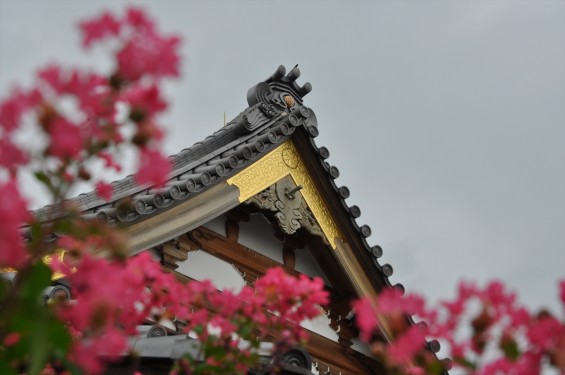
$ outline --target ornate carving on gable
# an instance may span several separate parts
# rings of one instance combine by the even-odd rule
[[[296,185],[291,178],[287,176],[281,180],[247,200],[245,204],[254,204],[260,208],[274,212],[278,224],[282,232],[289,235],[294,234],[299,228],[303,228],[312,234],[320,237],[325,240],[323,232],[304,200],[300,192],[302,185]]]
[[[302,218],[300,221],[302,227],[309,232],[314,235],[321,237],[324,243],[327,243],[326,237],[325,237],[321,228],[315,219],[311,211],[306,207],[304,203],[302,203],[301,208]]]
[[[289,175],[295,186],[303,186],[299,193],[304,207],[297,208],[303,218],[297,219],[291,211],[291,218],[285,217],[287,222],[294,218],[300,223],[300,227],[310,227],[315,235],[319,231],[314,227],[315,222],[332,248],[336,249],[336,239],[343,238],[316,186],[295,146],[291,141],[287,141],[244,170],[227,180],[228,184],[236,186],[240,192],[240,202],[245,202],[259,194],[266,193],[258,199],[263,204],[267,205],[276,203],[278,199],[276,191],[274,196],[270,187]],[[286,217],[288,212],[283,212]]]
[[[275,204],[278,199],[275,192],[275,184],[266,189],[251,198],[244,203],[249,204],[253,203],[260,208],[275,211],[279,210]]]

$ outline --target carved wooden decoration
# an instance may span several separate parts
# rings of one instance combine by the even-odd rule
[[[289,175],[256,195],[247,200],[245,204],[254,204],[260,208],[275,212],[275,217],[282,232],[289,235],[294,234],[299,228],[303,228],[312,234],[321,237],[325,242],[325,237],[322,230],[304,201],[301,193],[302,185],[296,185]]]
[[[292,141],[287,141],[242,171],[227,180],[228,184],[236,186],[239,190],[239,202],[244,202],[265,191],[285,178],[291,178],[294,188],[299,185],[303,187],[298,194],[305,203],[303,208],[299,210],[304,216],[304,209],[310,210],[308,214],[315,218],[315,222],[331,247],[336,249],[336,239],[342,239],[343,237],[328,209],[325,201],[320,194],[312,177],[309,173],[303,160]],[[270,198],[261,200],[268,205]],[[278,200],[278,197],[272,204]]]

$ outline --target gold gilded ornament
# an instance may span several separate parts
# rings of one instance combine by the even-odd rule
[[[292,141],[288,140],[284,143],[244,170],[227,180],[228,184],[236,186],[240,192],[239,201],[244,202],[287,176],[291,176],[296,186],[301,185],[304,187],[300,192],[315,219],[319,224],[328,242],[332,248],[336,248],[335,238],[343,238],[328,210],[325,202],[319,193],[316,186],[295,146]]]
[[[293,107],[296,103],[294,98],[290,95],[285,95],[283,98],[284,101],[287,107],[289,108]]]

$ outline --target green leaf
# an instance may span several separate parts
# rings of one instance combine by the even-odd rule
[[[73,222],[70,220],[64,219],[60,219],[62,220],[57,220],[53,225],[53,231],[62,234],[68,234],[72,232],[73,228]]]
[[[57,355],[65,355],[69,350],[71,341],[70,335],[62,323],[55,318],[48,310],[43,309],[34,320],[30,327],[31,329],[29,348],[30,350],[30,362],[29,375],[38,374],[44,367],[47,361]]]
[[[50,344],[54,350],[60,353],[66,353],[69,351],[71,344],[71,338],[70,334],[63,323],[57,320],[50,313],[52,320],[48,327],[48,335],[50,338]]]
[[[445,368],[442,362],[438,360],[434,360],[427,366],[426,370],[426,374],[431,374],[429,375],[435,374],[439,375],[444,373],[445,372]]]
[[[34,251],[42,247],[43,247],[43,228],[39,221],[32,221],[34,222],[30,223],[29,231],[31,238],[31,242],[29,242],[27,246],[30,250]]]
[[[460,365],[465,368],[472,370],[476,370],[476,364],[472,362],[468,359],[463,357],[455,356],[453,359],[455,363],[456,363]]]
[[[23,276],[28,278],[22,282],[21,293],[20,297],[25,304],[34,304],[43,305],[42,295],[44,290],[50,285],[52,275],[52,271],[47,265],[40,261],[38,261],[32,265],[30,271]]]
[[[195,370],[195,374],[204,374],[219,373],[219,369],[215,366],[210,365],[205,363],[201,363],[197,365],[196,365],[194,369]]]
[[[60,356],[56,359],[61,362],[62,366],[66,371],[72,375],[82,375],[84,374],[84,370],[76,365],[76,364],[71,362],[67,357],[65,354],[64,356]]]
[[[7,375],[18,375],[18,372],[10,366],[11,359],[10,357],[4,358],[3,355],[0,355],[0,374]]]
[[[0,301],[3,301],[6,290],[9,284],[8,280],[7,280],[2,276],[0,276]]]
[[[44,367],[48,359],[49,351],[49,337],[48,332],[50,323],[45,320],[45,314],[40,314],[32,326],[32,331],[30,337],[30,355],[29,374],[32,375],[38,374]]]
[[[27,312],[22,314],[16,319],[14,319],[15,323],[20,332],[25,332],[25,335],[17,346],[18,352],[16,353],[18,358],[29,358],[29,375],[38,374],[44,367],[47,361],[55,357],[64,357],[69,351],[71,344],[71,336],[65,327],[62,322],[58,321],[53,314],[45,308],[39,308],[33,313]]]
[[[238,330],[238,333],[240,337],[247,338],[252,333],[253,329],[253,325],[251,324],[244,324],[240,326]]]
[[[226,352],[226,351],[223,346],[211,345],[207,345],[205,351],[205,356],[208,357],[221,358],[225,356]]]
[[[503,336],[500,340],[499,344],[499,348],[501,349],[506,357],[512,361],[514,361],[519,357],[521,353],[518,346],[517,342],[511,337],[509,336]]]
[[[49,189],[49,191],[53,191],[53,185],[51,180],[47,174],[43,171],[36,171],[34,174],[35,178]]]
[[[70,346],[70,337],[63,324],[57,320],[44,304],[43,295],[44,290],[50,285],[52,273],[48,266],[38,260],[30,269],[20,273],[19,277],[23,277],[19,296],[15,303],[19,304],[17,312],[10,320],[8,326],[9,332],[19,332],[23,335],[20,340],[11,350],[11,354],[18,359],[29,359],[29,375],[39,374],[54,351],[66,353]]]

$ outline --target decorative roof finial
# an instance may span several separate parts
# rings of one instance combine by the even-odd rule
[[[301,106],[303,97],[311,91],[312,87],[310,83],[306,83],[300,87],[296,82],[301,73],[297,63],[287,74],[284,66],[280,65],[272,75],[267,78],[264,82],[261,82],[249,89],[247,97],[249,106],[255,105],[259,103],[264,103],[270,105],[274,105],[282,109],[292,107],[297,104]],[[294,100],[294,104],[290,105],[291,101],[285,97],[289,97]]]

